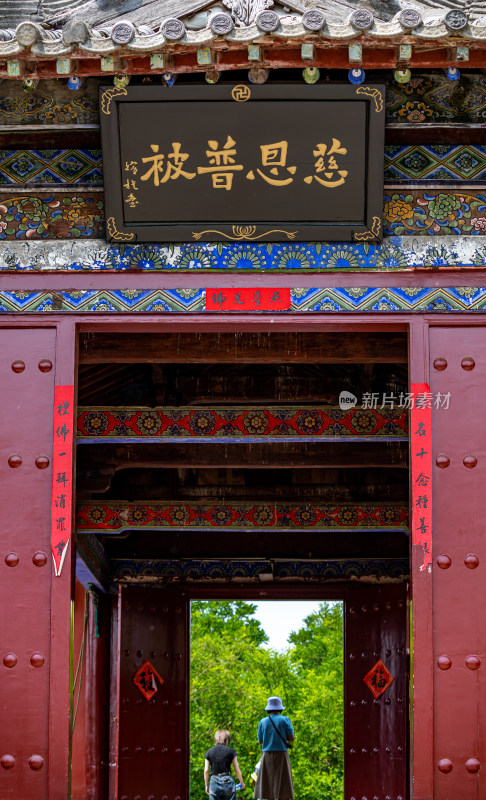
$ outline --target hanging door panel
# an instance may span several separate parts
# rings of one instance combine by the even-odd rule
[[[118,765],[118,789],[115,793],[116,800],[131,800],[153,798],[159,800],[188,800],[188,716],[187,693],[188,653],[188,603],[185,593],[177,590],[150,589],[139,587],[122,587],[120,598],[119,702]]]
[[[407,602],[405,584],[378,587],[372,586],[348,590],[346,601],[345,635],[345,800],[388,800],[405,800],[407,793],[407,739],[408,731],[406,617]]]

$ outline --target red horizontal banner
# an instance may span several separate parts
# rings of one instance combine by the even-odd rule
[[[206,290],[206,311],[280,311],[291,310],[290,288],[215,288]]]

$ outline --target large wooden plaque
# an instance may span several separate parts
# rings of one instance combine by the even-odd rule
[[[102,88],[100,97],[108,240],[123,242],[226,241],[296,241],[329,240],[374,241],[382,236],[384,118],[384,87],[376,85],[357,86],[336,84],[314,85],[298,84],[250,85],[220,84],[199,86]]]

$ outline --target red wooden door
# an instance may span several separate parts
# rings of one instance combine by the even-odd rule
[[[391,585],[382,587],[368,586],[348,590],[345,607],[345,800],[404,800],[407,796],[407,706],[406,586],[402,585]],[[385,688],[388,681],[387,670],[394,680]],[[363,679],[370,673],[368,685]]]
[[[119,638],[118,737],[118,783],[109,794],[113,800],[188,800],[188,683],[188,601],[184,592],[177,590],[152,589],[137,587],[122,587],[119,606],[120,634]]]
[[[55,746],[49,739],[49,715],[54,716],[60,699],[49,695],[50,687],[59,679],[52,666],[50,601],[52,566],[50,542],[52,468],[52,429],[53,425],[56,334],[55,329],[4,329],[0,330],[0,487],[1,527],[3,547],[0,563],[1,653],[0,663],[1,675],[0,702],[1,714],[0,799],[46,800],[49,793],[49,747],[52,756]],[[63,727],[64,717],[60,716],[59,735],[52,770],[56,770],[67,754],[67,724]],[[68,672],[68,629],[65,633],[65,667]],[[63,579],[53,578],[59,585]]]
[[[475,800],[486,797],[486,680],[485,669],[486,643],[486,614],[484,569],[486,557],[485,525],[486,511],[485,477],[486,473],[486,437],[484,431],[486,384],[486,327],[431,327],[430,334],[430,388],[433,395],[432,419],[433,471],[433,560],[432,569],[434,748],[434,799],[439,800]]]

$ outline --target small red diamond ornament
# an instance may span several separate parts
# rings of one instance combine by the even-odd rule
[[[137,671],[134,677],[134,683],[148,701],[149,701],[158,690],[156,679],[156,677],[161,685],[165,682],[163,680],[148,660]]]
[[[394,680],[394,678],[389,671],[381,659],[380,658],[363,679],[363,680],[370,690],[375,698],[375,699],[382,695],[388,688]]]

